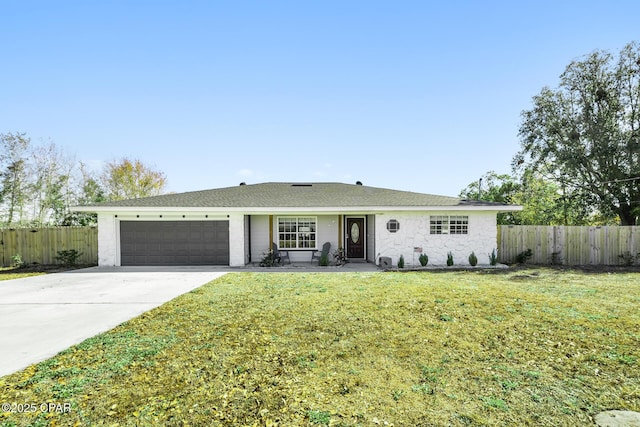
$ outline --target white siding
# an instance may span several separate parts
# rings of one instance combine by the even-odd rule
[[[269,242],[268,215],[251,215],[251,257],[252,263],[259,263],[270,249],[271,242]]]
[[[422,247],[429,258],[429,265],[446,265],[447,253],[451,250],[454,260],[454,265],[468,265],[468,258],[472,251],[476,254],[479,264],[488,264],[488,254],[497,246],[496,212],[443,212],[404,213],[388,213],[376,215],[375,226],[377,261],[379,256],[392,257],[392,264],[396,266],[400,255],[404,256],[406,266],[419,266],[418,253],[414,254],[414,247]],[[430,234],[430,215],[468,215],[468,235],[451,235],[447,234],[435,235]],[[400,228],[396,233],[392,233],[387,230],[386,223],[391,219],[396,219],[400,224]]]
[[[333,253],[338,247],[338,215],[324,215],[322,216],[318,216],[317,241],[318,250],[321,250],[324,243],[329,241],[331,244],[331,248],[330,253]],[[304,255],[305,259],[310,261],[311,255]]]

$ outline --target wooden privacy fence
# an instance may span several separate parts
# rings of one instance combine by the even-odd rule
[[[30,228],[0,229],[0,249],[2,257],[2,266],[10,266],[13,262],[12,258],[18,254],[26,264],[36,263],[48,265],[57,263],[58,251],[75,249],[82,254],[78,259],[78,264],[97,264],[98,240],[97,227],[48,227],[44,228]]]
[[[498,227],[498,237],[499,261],[503,263],[515,263],[518,255],[528,249],[532,250],[532,256],[527,262],[534,264],[580,265],[614,265],[637,264],[640,256],[640,226],[510,226],[504,225]]]

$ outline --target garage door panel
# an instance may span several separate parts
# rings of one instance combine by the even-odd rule
[[[121,221],[120,226],[121,265],[229,265],[229,226],[228,221]]]

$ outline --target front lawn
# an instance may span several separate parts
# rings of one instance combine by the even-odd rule
[[[598,274],[544,269],[499,272],[395,273],[232,273],[105,333],[65,351],[54,358],[0,379],[0,402],[17,404],[0,415],[0,425],[111,425],[206,426],[210,425],[257,426],[361,426],[592,425],[591,416],[605,409],[640,410],[640,273]],[[37,410],[17,414],[18,404],[32,404]]]

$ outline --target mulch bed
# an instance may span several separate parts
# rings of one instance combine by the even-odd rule
[[[77,265],[73,266],[55,265],[28,264],[22,267],[10,267],[0,268],[0,274],[31,273],[55,273],[78,269],[90,267],[93,265]]]

